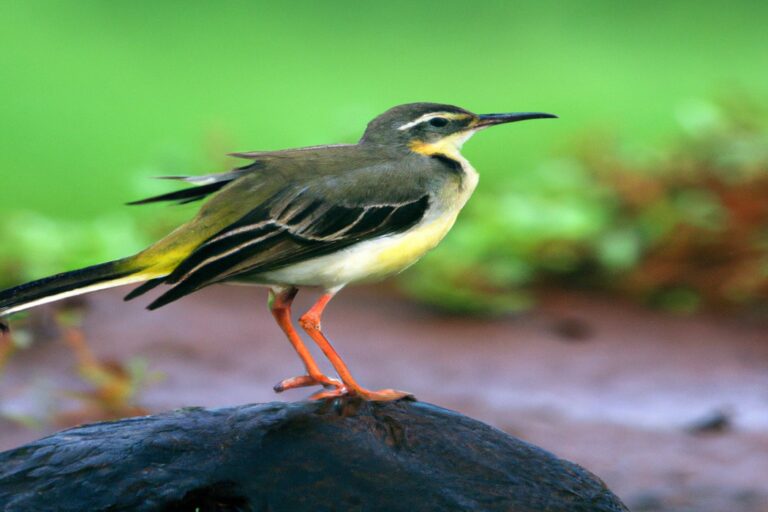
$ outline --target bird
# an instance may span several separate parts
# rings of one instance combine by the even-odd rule
[[[541,111],[478,115],[454,105],[422,102],[395,106],[370,121],[358,143],[315,146],[275,151],[231,153],[247,163],[228,172],[198,176],[166,176],[190,185],[185,188],[127,204],[136,205],[163,202],[187,203],[205,200],[195,216],[157,242],[132,256],[40,279],[0,292],[0,318],[39,305],[93,291],[129,284],[140,284],[124,297],[129,301],[163,284],[168,287],[146,307],[151,311],[215,283],[252,284],[268,288],[268,307],[303,364],[305,372],[275,384],[275,392],[318,385],[320,389],[309,398],[320,399],[353,396],[372,401],[388,401],[409,397],[410,393],[393,389],[369,390],[360,385],[324,334],[321,324],[323,312],[333,297],[348,284],[379,280],[403,271],[436,246],[449,231],[478,184],[479,174],[459,151],[473,134],[488,127],[526,120],[558,117]],[[336,378],[323,373],[292,323],[292,303],[300,288],[321,289],[322,295],[297,321],[334,367]]]

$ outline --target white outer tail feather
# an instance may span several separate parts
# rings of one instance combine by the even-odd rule
[[[6,309],[0,310],[0,317],[8,315],[28,309],[37,306],[90,292],[114,287],[146,281],[148,278],[140,274],[136,274],[109,281],[94,284],[48,296],[21,304],[16,305]]]

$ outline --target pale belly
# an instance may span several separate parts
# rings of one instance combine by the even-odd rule
[[[247,277],[242,280],[255,284],[272,284],[319,287],[330,289],[356,282],[382,279],[406,269],[439,243],[455,222],[458,211],[428,220],[406,233],[397,234],[362,242],[336,253],[319,257],[269,272]]]

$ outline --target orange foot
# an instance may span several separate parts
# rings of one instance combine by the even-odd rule
[[[373,391],[362,388],[358,388],[355,390],[351,390],[345,387],[335,389],[320,391],[310,396],[310,399],[315,400],[328,399],[342,397],[358,397],[368,401],[393,401],[406,398],[411,399],[415,399],[411,393],[390,389],[386,389]]]
[[[414,397],[411,393],[392,389],[372,390],[368,390],[364,388],[359,388],[350,390],[349,395],[358,396],[365,400],[372,401],[393,401],[403,399],[405,398],[414,399]]]
[[[336,389],[319,391],[313,394],[308,398],[311,400],[320,400],[337,398],[350,396],[350,395],[346,387],[337,388]]]
[[[308,375],[299,376],[285,379],[277,384],[273,387],[274,391],[278,393],[291,389],[317,385],[321,385],[326,388],[345,389],[344,384],[339,380],[322,375],[315,377]]]

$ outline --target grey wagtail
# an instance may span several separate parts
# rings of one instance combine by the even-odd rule
[[[360,386],[321,330],[321,315],[332,297],[347,284],[383,278],[406,269],[441,241],[478,184],[478,173],[460,153],[461,145],[478,130],[505,123],[557,116],[534,112],[478,115],[452,105],[415,103],[396,106],[370,121],[358,144],[329,145],[270,152],[234,153],[250,163],[226,173],[192,177],[169,177],[191,183],[191,187],[128,204],[142,204],[163,201],[193,202],[211,196],[194,218],[151,246],[130,257],[48,277],[0,292],[0,316],[79,294],[132,283],[142,283],[124,298],[130,300],[161,284],[171,286],[147,307],[153,310],[211,284],[225,282],[268,286],[270,311],[305,365],[306,374],[278,382],[274,391],[317,385],[326,388],[311,396],[316,399],[353,395],[369,400],[395,400],[409,394],[391,389],[372,391]],[[311,309],[299,318],[299,323],[335,368],[339,379],[324,375],[292,325],[290,307],[299,287],[319,287],[324,293]]]

